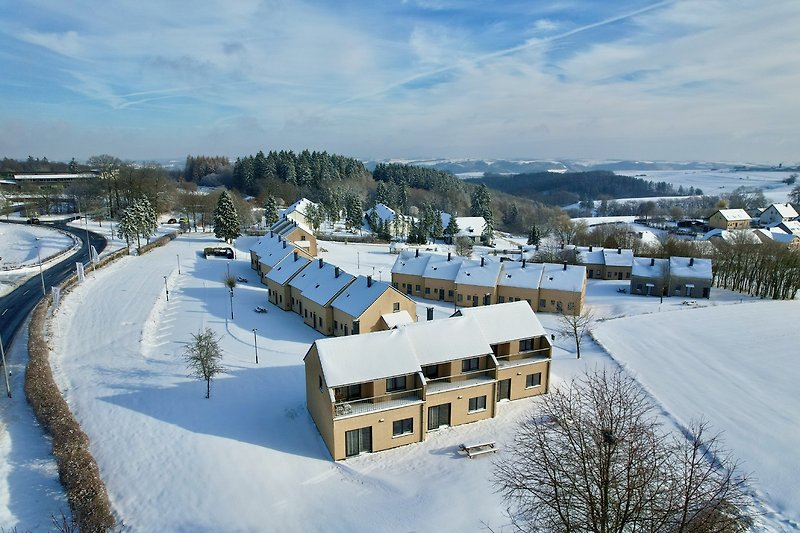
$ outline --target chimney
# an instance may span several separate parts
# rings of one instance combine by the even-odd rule
[[[417,248],[415,252],[415,257],[419,257],[419,249]]]
[[[272,229],[271,231],[270,229],[270,238],[273,238],[274,236]]]
[[[334,274],[335,272],[335,278],[338,278],[340,275],[340,269],[337,265],[335,268]]]
[[[593,250],[593,246],[591,245],[589,245],[588,250],[590,252],[594,251]]]
[[[621,250],[622,250],[620,246],[618,249],[618,252],[616,253],[621,254]]]
[[[567,261],[564,261],[563,264],[563,270],[566,271],[567,269]]]
[[[286,241],[283,241],[283,247],[284,249],[288,246],[287,245]]]
[[[319,264],[319,268],[323,268],[324,262],[323,258],[319,258],[318,262]]]
[[[434,308],[432,307],[427,307],[426,310],[426,317],[427,321],[431,321],[433,320]]]
[[[370,275],[368,275],[366,279],[368,288],[372,286],[372,276]]]
[[[690,258],[689,262],[689,266],[693,266],[694,260],[694,258]]]
[[[522,258],[522,264],[521,268],[523,268],[524,270],[526,263],[526,259],[524,258]]]
[[[481,267],[484,267],[485,265],[485,258],[483,257],[481,257]]]
[[[296,249],[293,253],[294,261],[297,261],[299,255],[297,250]]]
[[[655,258],[651,258],[651,261],[650,266],[654,266],[655,264]]]

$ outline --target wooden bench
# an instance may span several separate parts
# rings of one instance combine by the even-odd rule
[[[497,451],[496,443],[492,441],[488,442],[470,445],[462,444],[459,446],[461,451],[465,452],[470,459],[484,454],[493,453]]]

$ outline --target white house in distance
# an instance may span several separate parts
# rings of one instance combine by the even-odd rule
[[[281,218],[289,218],[299,223],[304,226],[310,226],[307,217],[307,211],[310,206],[318,207],[318,205],[311,201],[305,198],[301,198],[289,206],[283,211],[280,214]]]
[[[454,240],[460,237],[468,237],[473,243],[477,243],[480,239],[486,228],[486,220],[482,217],[456,217],[455,220],[459,229],[458,233],[454,236]],[[447,213],[442,213],[441,216],[443,228],[447,228],[450,222],[451,215]],[[452,244],[447,236],[445,240],[448,244]]]
[[[374,207],[370,209],[365,212],[365,216],[368,220],[370,217],[372,212],[374,211],[379,221],[384,222],[391,222],[396,218],[396,213],[394,210],[382,203],[377,203]]]
[[[768,227],[795,219],[798,217],[798,213],[790,203],[773,203],[761,213],[759,220],[761,226]]]

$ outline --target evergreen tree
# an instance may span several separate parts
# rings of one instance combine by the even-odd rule
[[[528,235],[527,245],[538,245],[540,241],[540,235],[538,230],[535,224],[530,227]]]
[[[457,223],[455,213],[450,218],[447,226],[444,231],[445,235],[447,235],[452,240],[455,235],[457,235],[460,230]]]
[[[441,210],[436,209],[434,212],[433,228],[432,233],[434,239],[444,239],[444,230],[442,220],[442,214]]]
[[[134,202],[133,206],[132,206],[136,215],[138,231],[147,240],[154,235],[158,225],[157,216],[153,207],[149,200],[145,197],[142,197]]]
[[[388,196],[388,192],[386,186],[383,182],[378,182],[375,193],[375,203],[382,203],[387,206],[391,203]]]
[[[271,226],[278,221],[278,210],[277,201],[275,197],[270,194],[266,199],[264,207],[265,211],[264,214],[266,226]]]
[[[474,190],[471,199],[472,216],[482,216],[486,222],[486,226],[481,236],[481,242],[489,246],[493,240],[494,220],[491,205],[491,199],[487,186],[482,183]]]
[[[348,229],[356,228],[361,226],[361,221],[363,217],[363,212],[360,198],[356,193],[350,192],[345,196],[345,222]]]
[[[69,173],[77,173],[79,170],[78,165],[74,158],[72,158],[68,166],[68,169]]]
[[[371,230],[376,233],[379,233],[381,229],[381,221],[378,216],[376,210],[373,208],[370,212],[367,219],[368,224]]]
[[[217,205],[214,212],[214,232],[216,237],[224,239],[227,242],[231,242],[240,235],[240,225],[237,212],[230,196],[227,191],[223,191],[219,198]]]
[[[137,241],[137,246],[138,248],[140,235],[138,230],[136,218],[134,209],[131,207],[124,211],[117,225],[117,234],[120,239],[124,238],[129,245],[133,238],[136,237]]]

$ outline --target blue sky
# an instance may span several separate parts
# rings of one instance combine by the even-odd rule
[[[187,154],[245,155],[261,149],[319,149],[365,158],[471,157],[480,158],[691,159],[797,163],[800,159],[800,3],[795,0],[589,1],[519,1],[439,0],[355,1],[190,0],[152,1],[31,0],[0,3],[0,156],[82,160],[102,152],[128,159],[184,158]]]

